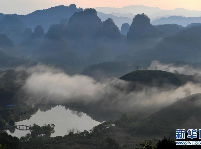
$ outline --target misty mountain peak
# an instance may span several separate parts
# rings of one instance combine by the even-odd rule
[[[92,36],[96,33],[98,28],[102,27],[102,23],[100,18],[97,15],[97,11],[94,9],[86,9],[83,11],[77,12],[72,15],[69,20],[69,22],[67,28],[67,36],[71,38],[76,37],[81,38],[79,37],[84,37],[88,36],[88,37]]]
[[[33,37],[37,38],[41,38],[44,37],[45,33],[44,35],[44,30],[42,26],[40,25],[36,26],[36,27],[34,31]]]
[[[113,19],[109,18],[103,22],[103,25],[101,29],[99,30],[98,35],[101,37],[111,39],[120,39],[121,37],[121,36],[120,32],[118,28],[114,22]]]
[[[157,37],[157,33],[158,34],[155,28],[155,27],[150,24],[150,20],[148,16],[143,13],[141,14],[139,14],[135,16],[132,23],[128,33],[127,35],[127,39],[130,41],[139,40],[149,38]]]
[[[133,23],[138,24],[144,24],[142,25],[150,24],[150,20],[148,16],[143,13],[141,14],[136,15],[134,19],[133,18]]]

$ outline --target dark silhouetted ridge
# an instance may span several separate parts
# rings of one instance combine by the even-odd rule
[[[190,81],[193,82],[195,82],[195,78],[194,80],[193,76],[189,76],[185,75],[172,73],[158,70],[139,70],[127,74],[121,77],[120,79],[130,82],[144,85],[148,86],[161,87],[165,85],[169,85],[180,86],[185,84]]]

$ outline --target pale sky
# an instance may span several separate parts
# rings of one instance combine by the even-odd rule
[[[73,3],[77,5],[79,7],[87,8],[92,7],[121,7],[131,5],[142,5],[154,7],[158,7],[164,9],[168,9],[183,8],[193,10],[197,10],[201,11],[201,0],[0,0],[0,12],[5,13],[9,13],[26,14],[38,9],[44,9],[48,8],[52,6],[61,5],[68,5]]]

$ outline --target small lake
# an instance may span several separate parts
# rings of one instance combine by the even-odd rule
[[[100,124],[100,122],[94,120],[90,117],[83,113],[75,114],[77,113],[70,110],[66,110],[64,106],[57,106],[49,110],[48,110],[45,112],[38,110],[36,114],[32,115],[30,119],[28,120],[24,120],[16,123],[16,125],[25,125],[29,126],[34,124],[34,123],[40,126],[42,126],[46,124],[54,124],[55,126],[55,133],[52,134],[51,137],[62,136],[67,135],[69,130],[74,129],[80,131],[88,130],[88,131],[94,127]],[[12,133],[8,130],[7,132],[13,136],[19,137],[19,138],[26,135],[30,131],[24,131],[16,129],[15,129],[14,133]]]

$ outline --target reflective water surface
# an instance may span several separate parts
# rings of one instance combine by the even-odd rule
[[[40,111],[42,110],[38,110],[36,114],[32,115],[32,117],[28,120],[24,120],[16,123],[16,125],[27,125],[29,126],[34,124],[34,123],[40,126],[42,126],[46,124],[55,124],[55,133],[50,136],[52,137],[59,136],[63,136],[69,133],[67,132],[72,129],[75,129],[79,131],[89,130],[93,128],[95,126],[101,123],[99,122],[94,120],[85,114],[83,113],[78,113],[68,110],[64,109],[66,108],[62,106],[57,106],[49,110],[48,110],[45,112]],[[30,131],[24,131],[15,129],[15,132],[14,130],[6,131],[10,134],[17,137],[21,137],[26,135]]]

